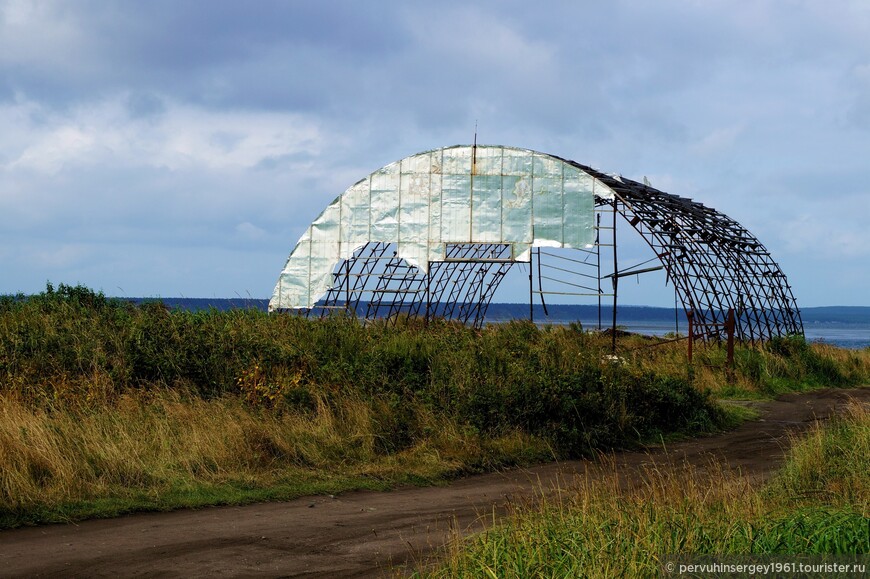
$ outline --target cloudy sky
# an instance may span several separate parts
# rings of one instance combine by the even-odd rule
[[[704,202],[743,223],[765,243],[788,275],[800,305],[870,305],[870,2],[863,0],[758,0],[745,2],[706,0],[517,2],[511,1],[250,1],[0,0],[0,293],[40,292],[47,281],[84,284],[117,296],[268,297],[290,249],[313,218],[344,188],[385,164],[425,149],[470,142],[477,121],[480,142],[532,148],[640,180],[646,176],[656,188]],[[633,295],[630,302],[667,306],[668,300],[653,292]]]

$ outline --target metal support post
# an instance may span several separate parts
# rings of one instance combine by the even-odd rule
[[[727,337],[727,361],[729,368],[734,368],[734,347],[735,321],[735,313],[733,308],[729,308],[727,314],[725,326]]]
[[[613,241],[613,280],[612,278],[613,289],[612,331],[612,354],[615,355],[616,349],[617,310],[618,279],[617,238],[617,202],[614,198],[613,203],[612,239]]]
[[[694,326],[693,322],[694,314],[693,310],[688,310],[686,311],[688,330],[688,341],[687,339],[688,347],[688,361],[690,365],[692,363],[693,353],[694,331]]]
[[[432,265],[431,261],[427,261],[426,283],[425,281],[426,289],[426,293],[425,300],[426,298],[424,325],[428,326],[430,317],[431,299],[431,293],[430,289],[431,279],[431,273]]]
[[[534,323],[533,302],[533,252],[530,247],[529,254],[529,307],[530,321]]]

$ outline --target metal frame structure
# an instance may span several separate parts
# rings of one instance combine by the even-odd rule
[[[333,274],[333,285],[322,302],[309,311],[324,316],[331,311],[345,309],[356,314],[364,313],[365,319],[384,318],[395,320],[400,316],[419,317],[422,309],[426,320],[434,316],[458,320],[478,327],[482,326],[489,303],[503,278],[516,262],[511,259],[511,249],[509,244],[448,244],[445,261],[430,262],[427,274],[399,258],[388,243],[370,242],[356,251],[351,259],[344,261]]]
[[[743,341],[762,341],[775,336],[804,333],[800,313],[785,275],[761,242],[735,220],[700,203],[615,175],[607,174],[579,163],[548,155],[587,174],[605,186],[607,194],[595,195],[595,243],[587,248],[553,251],[548,248],[532,247],[526,259],[516,259],[517,251],[510,243],[447,243],[443,260],[425,262],[425,271],[400,257],[394,243],[372,239],[335,267],[331,286],[325,297],[307,312],[322,315],[341,309],[366,318],[442,317],[481,327],[488,307],[501,281],[516,263],[528,263],[530,318],[535,294],[546,310],[545,294],[598,296],[600,329],[602,298],[612,297],[613,309],[612,328],[615,336],[618,284],[619,278],[664,268],[669,283],[674,283],[675,299],[693,319],[697,339],[722,340],[729,309],[734,311],[736,338]],[[640,268],[643,264],[620,270],[617,258],[617,215],[634,229],[652,250],[660,266]],[[612,272],[602,276],[602,248],[610,248],[613,257]],[[602,281],[609,279],[613,291],[604,291]],[[544,290],[544,280],[560,291]]]
[[[726,215],[693,200],[662,192],[647,185],[617,176],[608,175],[589,167],[568,161],[605,183],[614,192],[613,207],[641,236],[651,248],[674,284],[684,310],[692,312],[701,337],[719,340],[724,337],[723,330],[729,308],[735,310],[737,339],[744,341],[758,341],[781,335],[804,334],[800,312],[787,278],[764,245],[744,227]]]

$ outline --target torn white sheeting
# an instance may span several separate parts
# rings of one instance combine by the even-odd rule
[[[575,248],[591,247],[594,243],[594,197],[613,198],[613,193],[607,186],[568,162],[530,150],[499,146],[453,146],[417,154],[385,166],[352,186],[328,206],[302,236],[290,255],[279,277],[269,305],[269,310],[312,307],[330,288],[335,267],[368,241],[396,243],[398,256],[425,272],[430,262],[443,260],[447,243],[504,243],[513,245],[512,255],[516,261],[529,261],[531,246]]]

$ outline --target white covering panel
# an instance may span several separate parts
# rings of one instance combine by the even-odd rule
[[[442,175],[441,230],[441,242],[458,243],[466,242],[471,236],[471,175],[449,174]]]
[[[502,241],[501,215],[502,199],[502,175],[474,175],[473,182],[471,217],[471,238],[483,242],[498,243]]]
[[[425,272],[430,262],[443,260],[447,243],[506,243],[512,245],[512,256],[518,261],[528,261],[530,246],[586,248],[594,243],[594,195],[611,198],[612,192],[583,171],[559,159],[529,150],[498,146],[456,146],[421,153],[387,165],[355,184],[330,204],[301,237],[281,273],[269,306],[270,310],[312,307],[329,290],[335,266],[368,241],[396,243],[398,255]]]
[[[566,247],[582,247],[589,243],[584,234],[584,229],[573,226],[579,216],[592,215],[594,211],[593,178],[589,175],[577,168],[566,164],[563,168],[563,179],[562,184],[564,193],[562,218],[563,224],[563,231],[562,241]]]
[[[503,180],[502,226],[503,239],[510,239],[517,243],[528,244],[532,243],[532,175],[504,175]]]

